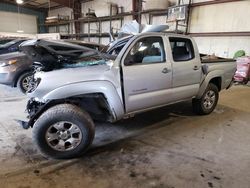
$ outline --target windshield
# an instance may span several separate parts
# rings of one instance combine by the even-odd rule
[[[33,40],[29,40],[21,45],[21,50],[34,62],[39,62],[43,67],[43,71],[49,71],[57,69],[78,67],[89,66],[95,65],[106,64],[107,60],[113,59],[109,55],[105,54],[93,49],[87,47],[60,41]]]
[[[75,60],[63,63],[63,67],[66,68],[70,68],[83,67],[97,65],[103,65],[107,63],[108,57],[106,57],[102,54],[97,52],[98,51],[89,50],[91,51],[86,51],[84,52],[79,56]]]

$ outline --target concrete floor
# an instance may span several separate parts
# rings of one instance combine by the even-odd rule
[[[25,96],[19,94],[16,90],[0,85],[0,165],[0,188],[7,188],[75,188],[83,187],[92,188],[142,187],[183,188],[219,187],[232,188],[238,187],[243,188],[250,187],[250,86],[235,86],[229,90],[221,93],[218,108],[209,116],[198,116],[192,113],[190,101],[139,115],[132,119],[124,120],[113,125],[107,124],[98,124],[96,128],[96,137],[92,147],[85,156],[79,159],[67,160],[49,160],[42,157],[32,143],[31,136],[32,130],[22,130],[13,119],[25,117],[24,109],[27,100]]]

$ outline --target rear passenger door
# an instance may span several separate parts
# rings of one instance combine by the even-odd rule
[[[182,100],[188,98],[190,98],[196,95],[197,95],[201,78],[201,67],[200,58],[198,54],[195,54],[195,50],[198,50],[193,46],[193,42],[189,38],[175,37],[169,37],[169,41],[171,46],[173,63],[172,61],[173,75],[173,90],[175,94],[174,96],[175,100]],[[197,55],[198,57],[194,56]]]

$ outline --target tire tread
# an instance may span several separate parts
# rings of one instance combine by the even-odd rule
[[[52,107],[43,113],[37,120],[34,125],[33,130],[32,138],[34,142],[38,147],[42,155],[49,158],[64,159],[66,159],[80,156],[83,153],[87,150],[89,146],[92,142],[94,138],[94,134],[95,130],[93,121],[89,114],[85,111],[74,105],[70,104],[60,104],[53,107]],[[67,154],[60,153],[56,156],[55,157],[53,153],[58,153],[58,151],[51,152],[48,148],[49,147],[44,147],[40,139],[41,139],[40,135],[46,125],[45,126],[44,122],[49,122],[53,121],[54,117],[59,117],[63,114],[70,114],[73,120],[74,118],[84,121],[84,126],[86,126],[87,134],[86,132],[82,132],[83,136],[87,138],[86,143],[85,141],[84,145],[85,146],[80,149],[81,151],[74,152],[73,151],[71,155],[68,151]]]

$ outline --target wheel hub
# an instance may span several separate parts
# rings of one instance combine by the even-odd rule
[[[204,98],[203,105],[206,109],[211,109],[215,102],[215,92],[211,90],[209,90],[206,94]]]
[[[70,137],[70,132],[68,131],[60,131],[59,134],[59,138],[65,140],[69,139]]]
[[[28,76],[24,78],[22,82],[22,85],[26,92],[28,90],[32,77],[30,76]]]
[[[81,143],[82,139],[82,134],[79,127],[75,124],[70,122],[62,121],[60,122],[59,122],[50,126],[47,130],[45,138],[49,146],[54,149],[58,151],[68,151],[74,149]]]

